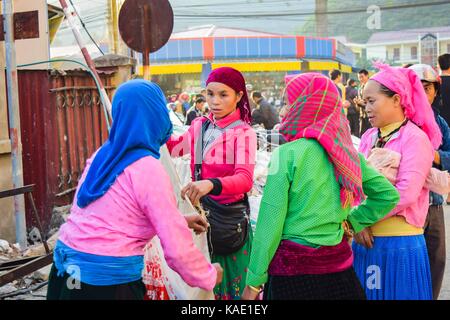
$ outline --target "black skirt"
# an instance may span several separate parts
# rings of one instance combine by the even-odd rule
[[[47,300],[144,300],[144,297],[146,289],[142,279],[132,282],[118,285],[100,286],[94,286],[81,282],[79,286],[73,285],[74,280],[66,272],[62,277],[58,276],[56,267],[53,264],[49,277],[49,281],[47,293]]]
[[[342,272],[328,274],[312,275],[284,276],[270,276],[264,288],[264,300],[366,300],[365,293],[359,281],[353,268],[350,268]]]

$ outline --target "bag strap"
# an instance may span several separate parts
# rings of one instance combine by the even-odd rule
[[[203,160],[204,144],[203,142],[205,133],[209,127],[210,123],[209,119],[206,118],[206,119],[202,124],[201,134],[197,140],[195,144],[195,156],[194,177],[195,181],[200,181],[201,179],[201,168]],[[245,123],[240,119],[235,121],[223,129],[227,130],[235,128]]]
[[[195,160],[194,173],[194,177],[195,181],[200,181],[201,179],[201,170],[203,159],[203,145],[204,133],[206,132],[207,128],[209,125],[209,121],[207,118],[202,124],[201,133],[195,144]]]

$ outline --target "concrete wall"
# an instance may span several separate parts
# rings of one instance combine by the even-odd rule
[[[39,10],[39,38],[35,39],[20,40],[16,41],[16,58],[18,64],[24,64],[49,59],[48,20],[47,5],[45,0],[14,0],[14,12],[34,11]],[[11,149],[9,135],[6,90],[4,73],[0,71],[0,190],[12,189]],[[13,198],[0,199],[0,238],[15,243],[15,228],[14,205]],[[0,70],[4,70],[5,66],[5,59],[4,42],[0,42]],[[46,64],[34,67],[38,69],[46,68]],[[2,4],[0,0],[0,13]]]
[[[12,188],[11,154],[11,146],[9,138],[8,125],[8,120],[6,99],[5,77],[4,72],[0,72],[0,190],[6,190]],[[15,234],[14,211],[12,198],[7,198],[5,199],[0,199],[0,239],[4,239],[10,242],[15,242]],[[5,66],[5,60],[4,43],[0,41],[0,70],[4,70]],[[1,1],[0,3],[0,13],[1,11]]]
[[[442,40],[444,41],[440,41],[440,45],[439,52],[440,55],[446,53],[450,53],[450,40]]]
[[[394,55],[394,51],[395,47],[400,49],[400,54],[399,58],[394,62],[402,64],[409,63],[419,63],[420,53],[419,43],[407,43],[405,44],[399,44],[387,46],[387,52],[388,56],[387,57],[391,60],[393,59]],[[413,59],[412,54],[411,56],[411,51],[413,47],[416,47],[417,52],[417,56]]]
[[[386,55],[387,51],[386,50],[386,46],[367,46],[367,59],[369,59],[369,60],[373,58],[378,59],[386,59]]]
[[[48,16],[46,0],[14,0],[14,8],[15,12],[33,11],[38,10],[39,12],[39,38],[35,39],[18,40],[16,43],[17,64],[25,64],[40,61],[49,60],[50,54],[48,28]],[[29,67],[28,69],[32,68],[39,69],[46,68],[46,64],[33,67]]]

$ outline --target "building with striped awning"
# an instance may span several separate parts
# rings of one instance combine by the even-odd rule
[[[152,75],[167,91],[176,90],[195,90],[203,86],[206,79],[211,70],[223,66],[229,66],[237,69],[245,74],[247,80],[251,83],[261,76],[261,80],[270,79],[281,83],[285,74],[315,71],[327,74],[330,69],[339,69],[345,74],[352,73],[355,62],[355,57],[352,51],[335,39],[299,36],[289,36],[241,29],[223,28],[212,25],[192,28],[187,31],[174,33],[168,43],[150,57]],[[260,85],[256,85],[256,89],[263,90]],[[142,73],[142,68],[137,70]]]

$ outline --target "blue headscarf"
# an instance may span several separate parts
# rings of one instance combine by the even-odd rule
[[[117,90],[113,99],[112,112],[113,122],[109,137],[97,153],[90,167],[85,179],[78,192],[77,201],[78,206],[83,208],[104,195],[120,174],[131,164],[145,156],[153,156],[156,160],[160,158],[159,148],[166,143],[172,133],[173,128],[166,105],[166,100],[162,91],[158,85],[144,80],[133,80],[121,85]]]

